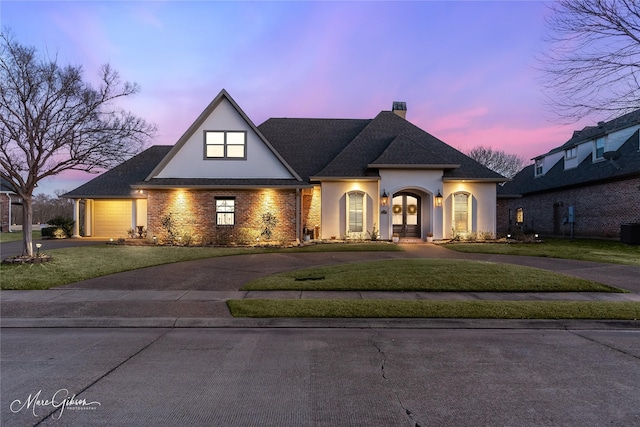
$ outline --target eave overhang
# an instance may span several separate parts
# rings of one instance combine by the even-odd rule
[[[460,164],[368,164],[367,166],[368,168],[387,169],[414,169],[433,170],[452,169],[456,169],[460,167]]]

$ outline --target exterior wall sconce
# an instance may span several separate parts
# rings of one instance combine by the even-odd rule
[[[386,190],[383,190],[383,192],[380,198],[381,210],[381,214],[386,214],[388,213],[387,209],[389,201],[389,198],[386,192]]]
[[[443,197],[439,189],[435,197],[435,203],[436,207],[442,207]]]

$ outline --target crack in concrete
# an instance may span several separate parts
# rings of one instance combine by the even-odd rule
[[[414,423],[414,427],[422,427],[416,420],[416,418],[413,412],[405,406],[397,391],[392,386],[392,390],[401,408],[406,414],[410,421]],[[371,342],[378,352],[382,357],[381,370],[382,378],[388,381],[389,379],[386,375],[385,366],[387,359],[387,355],[377,343],[372,340]]]
[[[572,330],[568,330],[568,332],[573,334],[589,341],[605,347],[609,349],[623,354],[627,356],[629,356],[635,359],[639,359],[640,361],[640,357],[627,351],[614,347],[613,346],[581,334],[577,332]]]

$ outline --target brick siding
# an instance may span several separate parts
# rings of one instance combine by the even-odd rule
[[[212,244],[253,241],[266,240],[263,230],[262,215],[269,212],[276,217],[277,221],[271,240],[290,242],[296,240],[296,190],[269,190],[239,190],[235,191],[197,190],[149,190],[147,211],[148,219],[148,236],[157,236],[161,242],[168,238],[168,233],[162,226],[162,219],[170,213],[175,226],[176,235],[184,239],[189,239],[194,243]],[[235,201],[235,226],[217,226],[216,221],[216,197],[233,197]]]
[[[640,222],[640,179],[634,178],[607,183],[539,194],[510,199],[497,199],[497,226],[498,234],[503,236],[516,229],[515,217],[517,208],[523,208],[524,218],[522,229],[546,235],[564,235],[568,237],[571,233],[570,224],[562,224],[562,219],[567,217],[569,205],[575,207],[575,219],[573,235],[577,237],[590,237],[619,238],[621,224]],[[554,221],[554,208],[557,216]]]

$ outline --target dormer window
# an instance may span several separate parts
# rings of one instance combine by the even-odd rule
[[[543,175],[543,159],[539,159],[535,160],[535,176],[539,176]]]
[[[565,151],[565,159],[571,159],[577,157],[577,147],[572,147],[566,150]]]
[[[605,146],[605,139],[603,136],[602,138],[598,138],[595,143],[595,160],[603,159],[603,155]]]
[[[205,149],[205,159],[246,159],[246,132],[242,131],[205,131],[204,135]]]

